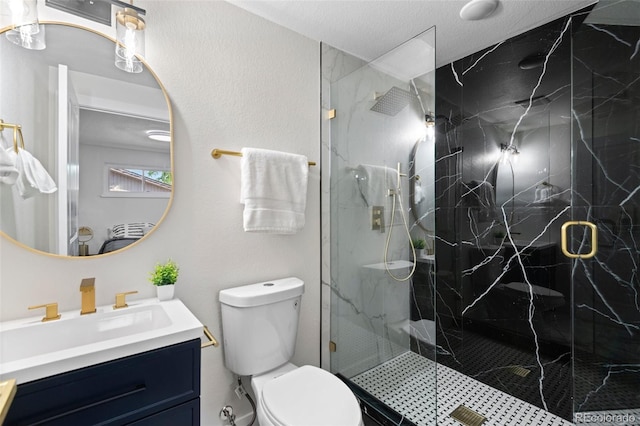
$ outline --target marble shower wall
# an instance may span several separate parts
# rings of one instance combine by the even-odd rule
[[[638,261],[636,221],[638,197],[638,130],[640,65],[638,20],[634,26],[604,26],[590,22],[587,10],[555,21],[436,70],[437,100],[436,164],[437,302],[439,362],[571,421],[575,412],[616,410],[640,407],[638,372],[640,368],[640,289],[635,266]],[[600,227],[601,243],[595,260],[571,262],[560,250],[560,226],[570,219],[592,221]],[[590,239],[581,227],[571,227],[569,248],[574,252],[589,252]]]

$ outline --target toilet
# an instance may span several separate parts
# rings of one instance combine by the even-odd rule
[[[345,383],[332,374],[320,368],[308,365],[299,367],[289,362],[293,356],[297,332],[301,297],[304,291],[304,282],[297,278],[292,277],[237,287],[220,291],[219,300],[221,307],[225,362],[226,367],[239,376],[251,376],[251,385],[256,398],[257,419],[260,426],[363,426],[362,416],[357,399]]]

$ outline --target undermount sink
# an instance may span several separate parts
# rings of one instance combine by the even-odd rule
[[[15,378],[19,384],[76,369],[197,338],[202,335],[203,326],[180,300],[176,299],[161,302],[154,298],[128,302],[129,306],[115,311],[111,305],[98,307],[96,314],[80,315],[79,310],[66,312],[61,312],[61,319],[42,323],[42,316],[4,322],[0,323],[0,380]]]

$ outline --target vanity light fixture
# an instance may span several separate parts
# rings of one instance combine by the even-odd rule
[[[6,32],[7,39],[13,43],[26,49],[33,50],[42,50],[46,48],[45,35],[45,26],[39,25],[37,7],[37,0],[8,0],[7,4],[11,18],[11,23],[12,29]]]
[[[116,35],[115,64],[118,68],[131,73],[139,73],[143,71],[143,66],[140,58],[144,57],[145,51],[145,43],[144,32],[146,25],[145,20],[139,15],[144,14],[144,10],[132,7],[125,7],[116,12]],[[131,0],[131,5],[133,5],[133,0]]]
[[[460,18],[464,20],[470,20],[472,21],[485,19],[492,15],[497,8],[499,4],[499,0],[472,0],[464,5],[461,10],[459,14]]]
[[[171,140],[171,136],[169,131],[163,130],[147,130],[146,133],[148,138],[157,141],[166,142],[170,142]]]

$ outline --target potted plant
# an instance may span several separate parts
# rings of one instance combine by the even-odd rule
[[[412,244],[415,250],[415,255],[416,259],[424,257],[424,250],[426,246],[426,241],[423,239],[417,238],[412,240]]]
[[[169,300],[173,298],[174,294],[174,286],[177,280],[179,271],[179,267],[173,260],[169,259],[165,264],[158,263],[150,274],[149,281],[156,286],[157,292],[157,296],[159,300]]]

